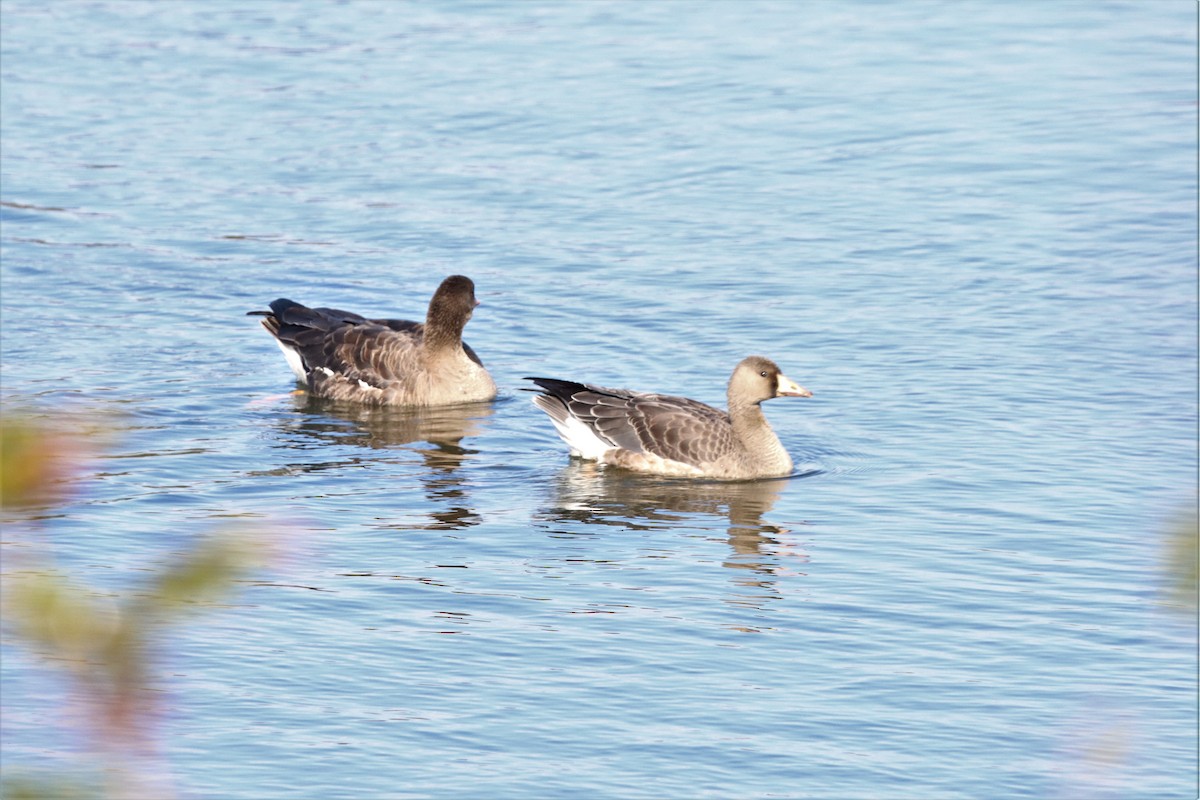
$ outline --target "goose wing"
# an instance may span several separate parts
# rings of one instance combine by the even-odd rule
[[[282,298],[270,303],[271,312],[252,312],[265,317],[264,324],[283,346],[299,354],[305,372],[310,382],[321,381],[336,376],[354,382],[360,381],[376,388],[383,388],[401,381],[418,367],[423,324],[404,320],[370,320],[352,312],[331,308],[310,308]]]
[[[609,446],[637,453],[648,453],[662,458],[696,466],[710,462],[735,448],[736,444],[728,415],[720,410],[688,398],[618,389],[548,378],[528,378],[543,389],[538,405],[559,423],[565,424],[569,416],[582,424]]]
[[[392,387],[403,382],[421,369],[420,350],[422,332],[418,323],[416,331],[402,332],[364,319],[362,323],[342,325],[324,333],[312,347],[301,350],[310,369],[322,368],[353,381],[359,381],[380,389]]]

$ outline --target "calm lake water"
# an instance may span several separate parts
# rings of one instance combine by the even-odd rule
[[[148,574],[233,517],[274,529],[282,554],[230,600],[173,630],[158,669],[169,706],[161,737],[180,794],[196,798],[1191,798],[1197,794],[1196,614],[1167,594],[1171,522],[1197,499],[1197,11],[1194,3],[732,3],[2,2],[2,389],[6,409],[97,414],[114,430],[70,500],[39,526],[9,521],[5,551],[39,550],[101,595],[136,591]],[[731,366],[751,352],[769,356],[816,396],[768,403],[767,414],[798,463],[793,479],[746,484],[682,483],[604,472],[572,460],[520,386],[528,374],[683,394],[720,405]],[[420,318],[432,289],[452,272],[472,276],[483,304],[466,332],[503,390],[490,406],[418,414],[319,407],[299,396],[277,347],[246,313],[280,296],[382,316]],[[6,767],[76,768],[59,672],[6,631],[0,737]]]

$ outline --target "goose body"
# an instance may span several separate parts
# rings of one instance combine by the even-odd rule
[[[541,389],[533,398],[534,404],[547,414],[573,455],[632,470],[662,475],[732,479],[749,479],[788,475],[794,464],[762,413],[760,402],[776,397],[810,397],[812,393],[787,378],[773,361],[760,356],[751,356],[736,365],[728,385],[729,412],[684,397],[611,388],[552,378],[528,378]]]
[[[463,276],[450,276],[444,280],[431,299],[424,323],[405,320],[368,319],[354,313],[331,308],[311,308],[281,297],[270,304],[270,311],[248,312],[263,317],[262,325],[275,338],[294,374],[317,397],[375,405],[416,406],[437,406],[492,400],[496,395],[496,385],[477,355],[462,339],[462,331],[477,305],[473,281]]]

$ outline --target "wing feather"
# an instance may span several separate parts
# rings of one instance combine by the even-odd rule
[[[319,365],[354,380],[360,380],[378,388],[385,388],[397,382],[401,383],[420,368],[420,338],[369,322],[341,326],[328,333],[322,340],[322,359]]]
[[[320,394],[352,399],[355,392],[372,390],[399,389],[420,366],[420,349],[424,327],[421,323],[404,320],[370,320],[355,313],[333,308],[310,308],[282,298],[270,303],[271,313],[267,316],[268,328],[282,344],[298,353],[310,387]]]
[[[632,453],[647,454],[699,467],[735,450],[737,446],[728,414],[698,401],[676,396],[636,392],[554,379],[529,378],[543,389],[544,394],[557,399],[566,413],[588,426],[596,435],[613,446]]]
[[[691,399],[666,395],[646,395],[634,400],[631,417],[644,450],[660,457],[696,466],[707,464],[736,448],[736,442],[728,413]]]

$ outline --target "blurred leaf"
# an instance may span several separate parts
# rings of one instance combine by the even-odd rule
[[[1200,516],[1195,504],[1175,524],[1171,532],[1171,542],[1168,568],[1171,574],[1172,593],[1177,601],[1195,610],[1200,601]]]
[[[151,588],[149,595],[154,605],[145,609],[163,612],[181,607],[214,602],[229,589],[236,578],[259,563],[262,549],[261,543],[251,532],[244,529],[237,529],[210,536],[201,542],[192,552],[162,573]]]
[[[102,795],[94,789],[90,789],[79,783],[66,781],[56,776],[38,776],[31,773],[14,777],[6,776],[0,786],[0,796],[7,800],[96,800]]]
[[[27,572],[8,578],[4,612],[16,625],[22,635],[51,649],[55,655],[70,659],[93,658],[109,649],[121,626],[119,614],[114,606],[105,607],[100,601],[68,583],[66,579],[51,572]]]
[[[0,505],[8,508],[46,505],[61,499],[67,487],[66,482],[77,461],[77,453],[64,435],[51,433],[28,421],[11,418],[0,422]]]

